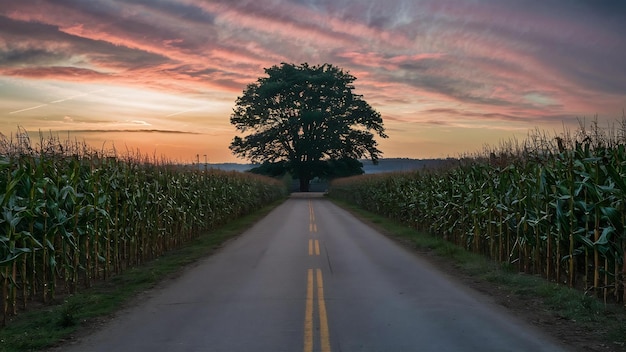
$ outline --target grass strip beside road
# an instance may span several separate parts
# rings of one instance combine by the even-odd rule
[[[0,352],[36,351],[62,344],[72,337],[98,325],[98,321],[120,309],[139,293],[149,289],[165,279],[174,276],[184,267],[214,252],[226,241],[242,233],[284,201],[282,199],[251,214],[231,222],[213,231],[203,234],[197,239],[152,261],[138,267],[130,269],[103,282],[99,282],[90,289],[85,289],[78,294],[65,297],[61,303],[37,308],[21,313],[4,328],[0,330]]]
[[[333,202],[377,229],[382,233],[414,249],[444,271],[467,285],[487,294],[506,307],[556,338],[573,347],[575,351],[591,350],[598,351],[626,351],[626,308],[610,304],[606,305],[598,299],[578,290],[547,281],[541,277],[515,272],[514,267],[501,266],[480,255],[472,253],[444,240],[416,230],[398,222],[362,209],[355,205],[334,199]]]

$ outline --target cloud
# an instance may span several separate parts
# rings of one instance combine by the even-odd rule
[[[0,108],[12,115],[29,111],[45,114],[54,122],[71,115],[77,124],[88,117],[69,108],[83,101],[78,94],[72,104],[54,105],[66,101],[56,93],[55,84],[94,84],[146,92],[132,96],[132,104],[122,99],[107,101],[110,112],[130,121],[134,119],[148,123],[156,130],[168,130],[167,119],[192,110],[217,96],[233,102],[245,87],[264,74],[263,69],[282,62],[321,64],[327,62],[343,68],[357,77],[356,90],[395,125],[423,120],[422,113],[450,119],[428,118],[440,125],[451,123],[510,123],[532,127],[538,123],[550,123],[573,116],[600,114],[619,114],[626,104],[626,25],[626,3],[588,0],[494,0],[472,1],[448,0],[288,0],[254,1],[159,0],[97,1],[63,0],[51,1],[22,0],[3,2],[0,12],[0,76],[14,82],[49,87],[32,96],[10,94],[11,99],[0,100]],[[147,97],[156,91],[184,98],[185,102],[166,106]],[[111,115],[103,111],[97,118]]]
[[[28,111],[48,106],[53,104],[57,104],[83,97],[87,96],[91,94],[98,93],[104,91],[104,89],[100,89],[89,92],[82,93],[51,101],[47,103],[41,104],[34,106],[13,111],[7,113],[10,115]],[[64,120],[67,122],[69,121],[73,121],[71,117],[67,116],[64,116]],[[40,78],[43,75],[34,75],[34,77]],[[74,72],[74,69],[70,69],[70,72]],[[26,74],[25,77],[29,77],[29,74]],[[56,74],[52,76],[57,77]],[[0,69],[0,74],[2,71]],[[29,73],[32,75],[32,72]]]
[[[53,66],[51,67],[33,67],[18,69],[0,69],[0,74],[11,76],[30,78],[44,79],[55,78],[53,79],[69,80],[73,81],[80,80],[92,81],[99,80],[108,80],[114,77],[111,75],[88,69],[73,67],[63,67]]]
[[[11,67],[29,65],[37,65],[48,64],[52,62],[62,62],[72,57],[65,52],[54,52],[41,48],[22,48],[24,49],[5,50],[0,52],[0,62],[3,66],[7,66]]]
[[[418,116],[439,116],[447,119],[441,119],[417,120],[421,123],[424,122],[429,124],[442,125],[449,125],[463,121],[482,121],[486,122],[519,123],[526,123],[530,120],[537,124],[544,123],[557,123],[565,121],[576,121],[575,117],[569,115],[557,114],[541,114],[531,115],[526,111],[513,112],[509,113],[485,112],[447,108],[435,108],[418,112]]]
[[[169,61],[166,57],[136,48],[117,45],[113,42],[88,38],[73,34],[72,30],[79,31],[84,26],[80,25],[67,27],[65,31],[59,26],[61,21],[55,21],[50,24],[29,21],[28,16],[20,16],[23,20],[0,16],[0,32],[5,39],[4,48],[0,47],[0,55],[3,65],[22,66],[29,63],[43,64],[48,63],[54,65],[60,62],[72,61],[77,65],[95,65],[103,68],[107,67],[129,69],[156,65],[165,63]]]
[[[153,129],[72,129],[70,130],[56,130],[51,132],[76,133],[84,134],[89,133],[151,133],[160,134],[158,133],[166,134],[201,135],[204,133],[188,131],[169,130]]]
[[[400,83],[416,89],[468,104],[503,106],[523,103],[522,98],[515,97],[521,84],[559,89],[543,79],[548,73],[562,82],[561,86],[575,85],[612,94],[623,92],[626,85],[612,70],[622,70],[624,35],[601,29],[590,30],[590,24],[555,17],[558,2],[547,2],[538,9],[536,4],[529,9],[512,2],[459,3],[451,0],[414,2],[402,1],[353,3],[346,1],[274,1],[271,5],[250,1],[212,2],[189,0],[178,2],[137,0],[123,3],[113,2],[88,3],[68,0],[39,4],[26,0],[19,5],[11,3],[2,27],[7,34],[24,33],[21,47],[4,50],[5,63],[38,63],[32,70],[48,61],[54,66],[63,61],[75,61],[74,67],[83,69],[87,79],[96,78],[95,72],[122,83],[183,90],[183,82],[193,82],[185,91],[192,92],[215,88],[236,92],[258,76],[262,68],[277,63],[327,57],[372,74],[367,84],[375,80]],[[577,10],[567,10],[574,19],[583,17],[580,8],[590,7],[603,13],[607,8],[582,2]],[[616,49],[614,55],[606,55],[600,46],[612,46]],[[28,71],[4,71],[5,75],[26,75]],[[597,62],[606,63],[598,68],[588,64]]]

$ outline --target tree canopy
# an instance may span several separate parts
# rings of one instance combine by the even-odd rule
[[[382,153],[377,147],[375,135],[386,139],[381,115],[370,106],[361,96],[354,93],[354,76],[331,64],[310,66],[306,63],[299,65],[283,63],[264,70],[267,75],[248,85],[236,102],[230,121],[241,133],[249,133],[242,137],[237,135],[229,146],[233,153],[255,162],[276,163],[284,166],[291,174],[300,179],[300,191],[307,191],[310,179],[334,173],[328,169],[335,165],[342,166],[341,175],[352,170],[353,174],[362,173],[361,166],[356,167],[359,158],[367,157],[376,163]]]

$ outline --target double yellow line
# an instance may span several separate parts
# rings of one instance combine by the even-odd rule
[[[320,247],[319,242],[316,238],[315,240],[311,239],[309,241],[309,246],[308,251],[310,256],[317,255],[315,256],[319,256],[320,254]]]
[[[312,203],[309,199],[309,207],[310,223],[309,228],[310,232],[315,233],[317,232],[317,228],[315,220],[315,215],[314,210],[312,204]]]
[[[330,345],[328,324],[327,315],[324,297],[322,269],[315,269],[316,275],[317,301],[317,305],[319,313],[320,345],[320,350],[323,352],[331,352]],[[305,314],[304,335],[304,352],[313,352],[313,319],[314,297],[314,269],[308,269],[307,278],[307,290]]]
[[[314,307],[317,306],[318,314],[320,336],[319,337],[319,347],[321,352],[331,352],[330,346],[328,321],[324,296],[323,281],[323,277],[321,269],[308,269],[307,274],[307,282],[304,327],[304,352],[312,352],[314,345]],[[318,239],[309,239],[308,248],[308,252],[309,256],[320,256],[320,245]],[[309,201],[309,210],[310,220],[309,229],[311,233],[317,233],[317,228],[315,221],[315,214],[311,200]],[[317,298],[317,303],[315,306],[315,295]]]

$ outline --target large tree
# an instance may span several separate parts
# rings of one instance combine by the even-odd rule
[[[300,179],[300,191],[308,191],[310,179],[328,173],[328,167],[339,160],[345,165],[354,164],[346,161],[367,157],[376,163],[382,153],[377,147],[374,134],[386,139],[381,115],[370,106],[362,97],[353,92],[355,77],[335,66],[328,64],[310,66],[306,63],[298,65],[284,63],[264,70],[268,77],[261,77],[254,83],[248,85],[236,102],[230,122],[242,133],[251,132],[243,137],[236,136],[229,147],[233,153],[255,162],[281,163],[295,177]]]

